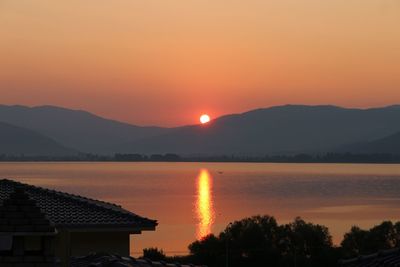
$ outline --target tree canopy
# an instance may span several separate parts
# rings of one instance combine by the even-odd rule
[[[367,230],[354,226],[345,234],[340,246],[334,246],[332,238],[327,227],[309,222],[297,217],[291,222],[279,225],[274,217],[267,215],[262,216],[258,215],[232,222],[218,235],[212,234],[194,242],[189,245],[189,256],[167,257],[162,252],[156,249],[149,249],[145,251],[146,257],[154,260],[163,259],[187,263],[204,264],[210,267],[225,266],[231,267],[248,266],[256,267],[260,266],[301,267],[337,266],[339,260],[374,253],[380,250],[400,247],[400,222],[394,223],[386,221]]]

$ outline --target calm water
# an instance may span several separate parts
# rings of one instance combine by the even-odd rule
[[[400,220],[400,165],[338,164],[296,164],[200,163],[0,163],[0,177],[13,179],[32,184],[69,192],[116,203],[136,213],[160,221],[156,232],[145,232],[141,235],[136,235],[131,238],[133,255],[140,254],[143,247],[157,246],[170,254],[181,254],[187,252],[187,245],[196,239],[211,232],[218,233],[231,221],[258,214],[269,214],[275,216],[281,224],[287,222],[297,216],[329,227],[335,243],[339,243],[345,231],[355,224],[364,227],[369,227],[384,220]]]

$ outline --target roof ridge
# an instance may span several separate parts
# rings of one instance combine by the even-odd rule
[[[76,200],[80,200],[88,202],[89,201],[94,203],[92,204],[99,204],[99,203],[123,209],[121,206],[116,204],[104,201],[94,199],[75,194],[64,192],[53,189],[46,188],[39,186],[28,184],[13,180],[7,179],[1,179],[0,181],[4,181],[20,185],[38,190],[47,191],[45,192],[50,192],[64,196],[72,197],[78,199]]]
[[[80,195],[63,192],[51,189],[39,188],[42,190],[49,191],[47,192],[52,192],[57,195],[66,198],[85,203],[91,204],[96,206],[96,207],[105,209],[109,211],[117,212],[122,213],[140,218],[145,219],[152,221],[154,221],[153,220],[140,216],[125,209],[122,206],[108,202],[94,199],[86,197],[84,197]],[[33,187],[36,189],[39,187]]]
[[[90,204],[95,206],[99,208],[118,213],[122,213],[128,215],[155,223],[157,223],[157,220],[153,220],[146,217],[143,217],[138,215],[123,208],[119,205],[114,204],[109,202],[98,200],[90,198],[75,194],[68,193],[60,191],[53,189],[44,188],[42,187],[24,183],[18,181],[2,178],[4,179],[0,179],[0,182],[4,182],[11,183],[15,185],[19,185],[31,189],[44,192],[49,192],[60,197],[67,199],[76,201],[81,203]]]

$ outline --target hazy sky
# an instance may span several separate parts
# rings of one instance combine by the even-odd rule
[[[138,124],[178,125],[197,122],[200,113],[205,112],[214,117],[223,114],[244,111],[255,108],[287,103],[330,104],[358,107],[365,107],[400,103],[400,0],[62,0],[0,0],[0,103],[34,105],[50,104],[88,110],[100,115]]]

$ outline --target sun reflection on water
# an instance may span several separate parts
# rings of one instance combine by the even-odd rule
[[[198,222],[197,227],[197,231],[196,236],[198,240],[210,234],[211,230],[214,220],[214,212],[212,194],[212,177],[206,169],[202,169],[199,174],[197,178],[197,191],[196,210]]]

